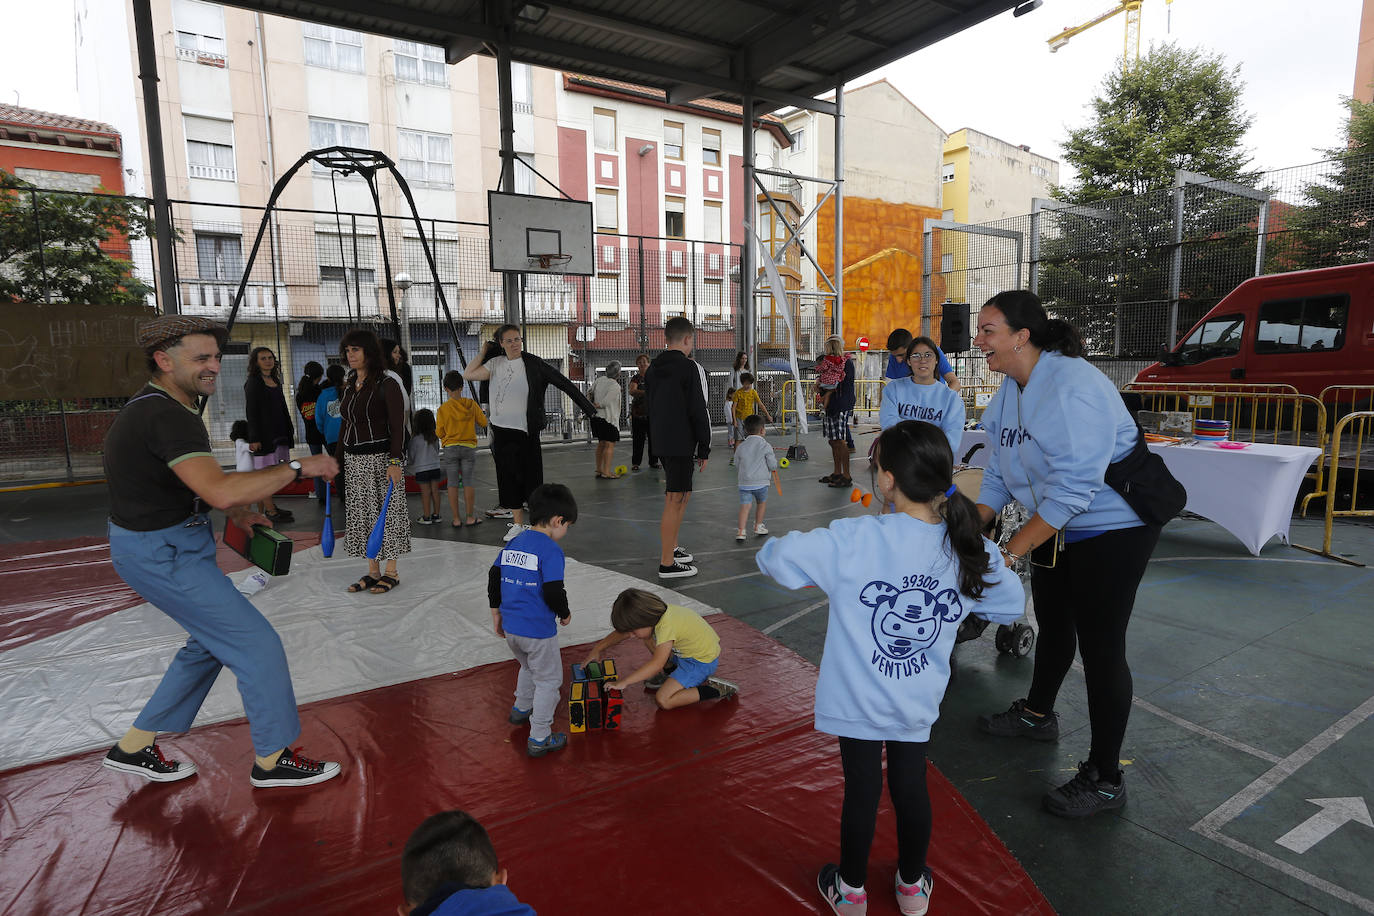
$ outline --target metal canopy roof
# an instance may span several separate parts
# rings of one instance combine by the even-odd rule
[[[833,103],[815,101],[814,97],[1017,5],[1020,0],[573,0],[275,0],[225,0],[227,5],[443,47],[450,64],[507,41],[513,59],[534,65],[627,81],[664,90],[671,104],[709,97],[742,104],[746,95],[755,97],[755,114],[790,106],[833,112]]]

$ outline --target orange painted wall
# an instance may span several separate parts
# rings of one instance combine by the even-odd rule
[[[890,330],[903,326],[914,331],[920,327],[922,259],[921,225],[924,218],[940,219],[943,213],[937,208],[845,196],[844,205],[844,236],[843,261],[846,266],[843,334],[846,346],[853,347],[858,336],[868,336],[874,349],[882,347]],[[834,201],[827,201],[817,216],[819,263],[828,269],[834,262]],[[942,278],[933,276],[932,298],[938,303],[944,299]]]

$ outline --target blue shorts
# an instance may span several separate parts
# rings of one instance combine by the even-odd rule
[[[668,675],[685,688],[691,688],[699,686],[715,673],[718,666],[719,657],[709,662],[704,662],[674,653],[674,657],[678,662],[677,667]]]
[[[765,484],[764,486],[753,488],[739,488],[739,496],[741,505],[748,505],[752,503],[763,504],[766,500],[768,496],[769,487]]]

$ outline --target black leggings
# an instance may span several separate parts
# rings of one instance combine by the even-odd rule
[[[491,448],[497,475],[499,504],[503,509],[520,510],[532,492],[543,483],[542,453],[538,434],[531,434],[493,424]]]
[[[642,417],[631,417],[632,443],[632,465],[639,466],[642,462],[646,445],[649,444],[649,421],[648,416]],[[656,460],[650,443],[649,448],[649,464],[655,464]]]
[[[1050,713],[1077,650],[1082,656],[1091,730],[1091,749],[1088,758],[1104,776],[1117,774],[1119,757],[1131,707],[1134,684],[1126,657],[1126,632],[1138,587],[1158,538],[1159,529],[1149,525],[1111,531],[1065,546],[1054,568],[1033,567],[1032,586],[1035,614],[1039,627],[1032,682],[1026,705],[1035,712]]]
[[[882,789],[883,773],[883,741],[839,737],[845,784],[841,821],[840,876],[852,887],[864,887]],[[918,881],[924,872],[932,827],[932,814],[926,779],[926,743],[886,741],[888,786],[897,822],[898,862],[901,879],[907,883]]]

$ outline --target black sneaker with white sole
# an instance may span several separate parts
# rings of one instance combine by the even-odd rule
[[[275,765],[270,770],[265,770],[255,763],[251,771],[250,782],[255,787],[309,786],[326,781],[340,774],[341,768],[338,762],[316,760],[303,756],[299,749],[287,749],[283,752]]]
[[[699,573],[696,567],[680,562],[675,562],[669,566],[659,565],[658,576],[660,579],[683,578],[695,576]]]
[[[171,782],[187,778],[198,773],[195,763],[167,759],[156,744],[151,744],[132,754],[125,752],[116,744],[110,750],[102,761],[104,767],[141,776],[151,781],[160,782]]]
[[[675,562],[682,564],[692,564],[694,561],[694,556],[684,549],[679,546],[674,548],[673,555]]]

